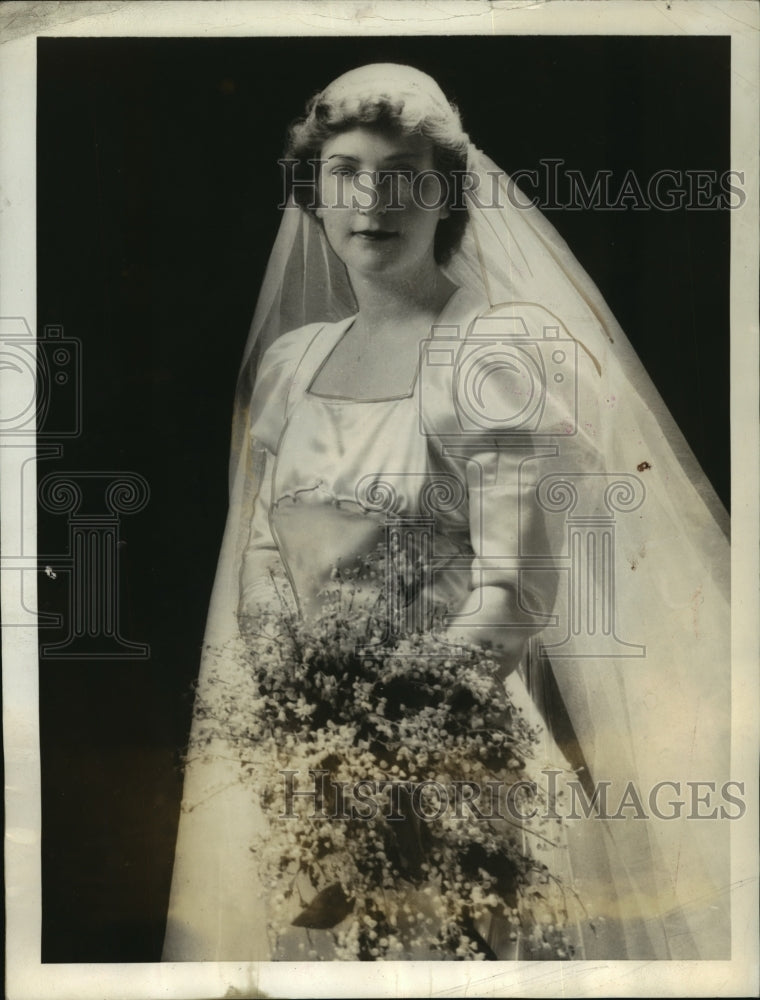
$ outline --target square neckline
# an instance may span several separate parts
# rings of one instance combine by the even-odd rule
[[[327,362],[352,327],[358,314],[355,314],[325,355],[312,375],[304,391],[304,395],[329,403],[346,403],[357,404],[395,402],[412,399],[415,395],[420,373],[422,358],[420,350],[410,387],[406,392],[389,396],[371,397],[361,397],[325,394],[314,391],[313,386]],[[449,310],[453,301],[464,291],[464,286],[457,286],[431,324],[431,329],[438,324]]]

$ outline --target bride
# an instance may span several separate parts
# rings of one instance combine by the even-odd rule
[[[408,66],[372,64],[346,73],[316,95],[291,133],[288,161],[293,192],[269,261],[242,367],[235,410],[230,511],[209,613],[198,697],[240,623],[255,621],[274,600],[272,577],[282,575],[302,616],[316,612],[335,566],[351,566],[380,545],[388,518],[433,517],[432,580],[417,599],[425,608],[448,607],[446,641],[489,645],[516,701],[545,727],[541,763],[574,770],[594,806],[567,826],[570,877],[598,921],[578,928],[579,958],[721,958],[730,954],[726,890],[729,881],[726,820],[688,821],[713,810],[685,800],[696,782],[718,791],[727,778],[729,665],[726,543],[721,506],[601,296],[552,227],[465,134],[458,113],[430,77]],[[266,960],[274,956],[267,928],[267,900],[250,842],[265,825],[258,802],[221,745],[204,746],[195,727],[190,744],[164,952],[165,960]],[[498,957],[513,957],[494,930],[491,940]]]

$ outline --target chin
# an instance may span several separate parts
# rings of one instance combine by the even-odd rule
[[[401,276],[408,272],[414,265],[399,259],[397,255],[376,253],[372,254],[349,254],[343,259],[347,267],[359,274],[390,274],[397,273]]]

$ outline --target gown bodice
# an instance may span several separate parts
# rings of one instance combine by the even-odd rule
[[[539,579],[519,572],[515,558],[526,540],[535,539],[534,550],[541,545],[542,524],[534,505],[521,503],[517,469],[525,454],[499,448],[492,441],[469,438],[464,450],[451,401],[451,382],[444,369],[426,368],[424,352],[408,393],[387,399],[356,399],[321,395],[312,388],[318,372],[351,324],[352,317],[337,323],[319,324],[284,335],[264,357],[252,406],[251,436],[267,457],[243,563],[243,594],[254,592],[273,567],[284,568],[302,611],[314,605],[335,570],[354,567],[388,543],[388,526],[401,527],[407,557],[426,562],[428,585],[417,596],[417,617],[443,607],[455,614],[471,589],[491,583],[520,593],[520,606],[547,609],[552,605],[554,583],[549,572]],[[445,329],[462,331],[483,306],[472,293],[461,289],[454,293],[437,320]]]
[[[281,438],[272,472],[270,526],[295,592],[303,606],[313,602],[326,586],[334,569],[352,569],[360,560],[383,551],[386,525],[403,523],[408,546],[418,551],[424,546],[436,569],[435,579],[439,600],[445,586],[447,603],[467,586],[460,573],[458,582],[446,568],[453,558],[472,558],[465,496],[456,508],[432,512],[428,498],[431,489],[447,481],[445,469],[420,424],[416,379],[414,389],[402,397],[374,400],[340,399],[318,395],[308,387],[298,393]]]

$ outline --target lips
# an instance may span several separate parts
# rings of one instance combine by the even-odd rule
[[[354,231],[354,235],[368,242],[378,243],[388,241],[396,237],[397,233],[391,231],[377,230],[364,230],[360,231]]]

